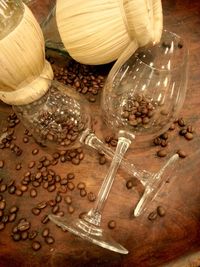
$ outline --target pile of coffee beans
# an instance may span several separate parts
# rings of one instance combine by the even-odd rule
[[[43,145],[55,145],[61,148],[68,148],[77,142],[80,135],[86,128],[89,121],[89,114],[84,113],[84,109],[81,108],[80,103],[65,94],[61,93],[61,91],[52,84],[47,93],[40,99],[32,103],[27,105],[20,106],[14,107],[25,124],[32,132],[34,136],[39,143]],[[28,143],[29,138],[25,137],[23,138],[24,143]]]
[[[128,123],[131,126],[136,128],[137,127],[148,127],[148,125],[152,124],[152,119],[154,116],[155,110],[158,105],[158,103],[154,101],[149,97],[145,95],[139,94],[135,94],[133,97],[129,98],[123,107],[123,111],[122,116]]]

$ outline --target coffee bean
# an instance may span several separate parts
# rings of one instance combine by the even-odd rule
[[[24,192],[28,191],[28,186],[24,185],[23,184],[20,188],[21,191]]]
[[[55,240],[52,236],[49,236],[45,237],[45,242],[48,244],[52,244],[56,241]]]
[[[52,207],[56,206],[57,203],[56,202],[54,199],[52,199],[48,201],[48,205]]]
[[[0,210],[4,210],[6,206],[6,204],[5,200],[1,200],[3,201],[0,201]]]
[[[38,232],[34,230],[32,232],[31,230],[28,234],[28,239],[31,240],[35,239],[35,238],[38,234]]]
[[[52,155],[54,159],[59,159],[60,155],[58,152],[54,152],[56,153],[52,153],[54,154]]]
[[[161,217],[165,216],[165,210],[162,206],[158,206],[157,209],[157,214]]]
[[[71,191],[73,191],[75,187],[75,186],[72,182],[68,182],[67,184],[67,188]]]
[[[2,222],[0,222],[0,231],[1,231],[5,228],[5,224]]]
[[[80,159],[78,158],[72,158],[71,162],[73,163],[71,164],[78,165],[80,164]]]
[[[177,152],[180,158],[185,158],[187,155],[185,151],[181,149],[180,148]]]
[[[9,215],[8,220],[10,222],[14,222],[17,216],[16,213],[13,213]]]
[[[35,240],[32,244],[32,248],[34,251],[38,251],[41,247],[41,246],[40,242],[36,241]]]
[[[64,200],[69,206],[72,202],[72,200],[71,196],[67,195],[64,199]]]
[[[67,185],[68,184],[68,180],[65,178],[61,180],[60,183],[62,185]]]
[[[7,189],[7,185],[5,184],[1,184],[0,187],[0,193],[2,193],[6,191]]]
[[[109,229],[113,229],[116,228],[116,221],[112,220],[111,219],[108,223],[108,227]]]
[[[62,200],[62,196],[59,194],[57,194],[55,199],[56,203],[60,203]]]
[[[37,190],[35,188],[31,188],[30,192],[30,196],[33,198],[37,197]]]
[[[32,184],[33,187],[39,187],[40,186],[40,182],[36,181],[33,181]]]
[[[126,185],[127,189],[131,189],[134,185],[132,181],[133,180],[128,180],[126,183]]]
[[[45,201],[40,202],[39,204],[37,204],[36,208],[42,210],[40,209],[45,209],[43,208],[47,207],[47,202]]]
[[[72,212],[73,214],[75,210],[73,206],[69,205],[68,208],[68,213],[72,214]]]
[[[3,223],[7,223],[9,219],[9,216],[8,215],[4,215],[1,220]]]
[[[4,161],[2,160],[0,160],[0,168],[3,168],[4,166]]]
[[[17,207],[17,206],[13,206],[9,209],[9,213],[12,213],[10,214],[15,213],[20,209]]]
[[[164,140],[167,140],[168,138],[168,133],[164,133],[160,135],[160,138]]]
[[[32,154],[35,155],[36,155],[40,152],[39,151],[38,149],[34,149],[33,151],[32,149]]]
[[[18,231],[18,229],[16,225],[12,228],[12,233],[17,233]]]
[[[78,182],[77,188],[80,190],[85,188],[86,187],[85,183],[81,182],[79,184]]]
[[[21,240],[21,236],[20,233],[16,233],[12,235],[13,240],[16,241],[20,241]]]
[[[44,215],[41,220],[42,223],[45,224],[49,222],[49,218],[48,215]]]
[[[23,193],[20,189],[16,189],[15,192],[16,195],[18,196],[22,196],[23,194]]]
[[[194,139],[193,138],[193,134],[189,132],[188,132],[184,135],[185,139],[190,140]]]
[[[32,210],[31,210],[34,215],[36,215],[36,216],[40,214],[41,210],[37,208],[32,208]]]
[[[52,192],[56,190],[56,186],[54,184],[52,185],[47,188],[48,192]]]
[[[44,237],[44,238],[48,236],[49,236],[50,231],[49,228],[44,228],[42,232],[42,237]]]
[[[170,131],[173,131],[175,128],[175,124],[173,122],[169,128]]]
[[[157,151],[157,156],[160,157],[165,157],[167,155],[167,151],[164,149],[160,149],[162,150]]]
[[[62,217],[64,216],[64,212],[63,211],[59,211],[57,214],[57,216]]]
[[[22,221],[17,225],[19,226],[17,226],[19,231],[22,232],[30,229],[31,225],[28,221]]]
[[[194,127],[192,125],[188,125],[187,127],[187,131],[190,133],[194,133]]]
[[[80,195],[81,197],[85,197],[87,195],[87,191],[85,189],[81,189],[80,191]]]
[[[168,141],[166,140],[162,140],[161,142],[161,146],[164,147],[166,147],[168,145]]]
[[[181,119],[178,119],[178,125],[181,127],[185,126],[186,124],[183,118],[179,118]]]
[[[34,167],[35,165],[35,161],[31,161],[28,165],[28,169],[29,167],[30,169]]]
[[[152,212],[148,215],[148,219],[152,221],[156,219],[157,217],[157,213],[154,211]]]
[[[94,193],[93,192],[89,192],[87,195],[87,197],[90,202],[94,202],[96,199],[96,197]]]
[[[70,180],[74,179],[75,178],[75,174],[73,173],[68,173],[67,175],[67,179]]]
[[[52,213],[55,214],[59,211],[60,208],[59,205],[55,205],[52,209]]]
[[[99,159],[99,163],[100,165],[104,165],[106,162],[106,157],[104,156],[100,156]]]
[[[184,128],[179,131],[179,135],[184,136],[187,132],[188,131]]]
[[[26,143],[27,143],[29,142],[29,138],[27,136],[23,138],[23,142]]]
[[[25,231],[21,233],[21,239],[23,240],[27,240],[28,238],[28,233],[29,232]]]

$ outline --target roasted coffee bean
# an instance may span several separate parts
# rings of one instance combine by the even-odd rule
[[[48,236],[49,236],[50,231],[49,228],[44,228],[42,232],[42,237],[44,237],[44,238]]]
[[[173,122],[169,128],[170,131],[173,131],[175,128],[175,124]]]
[[[5,184],[1,184],[0,187],[0,193],[2,193],[6,191],[7,189],[7,185]]]
[[[53,184],[54,185],[51,185],[46,189],[50,192],[52,192],[56,190],[56,186]]]
[[[17,214],[15,213],[13,213],[9,215],[8,220],[10,222],[14,222],[17,216]]]
[[[39,204],[37,204],[36,208],[41,209],[45,209],[43,208],[47,207],[47,202],[45,201],[40,202]]]
[[[179,135],[184,136],[187,132],[188,131],[184,128],[179,131]]]
[[[38,251],[41,247],[41,246],[40,242],[36,241],[35,240],[32,244],[32,248],[34,251]]]
[[[162,140],[161,142],[161,146],[164,147],[166,147],[168,145],[168,141],[166,140]]]
[[[10,214],[15,213],[20,209],[17,207],[17,206],[13,206],[9,209],[9,213],[12,213]]]
[[[20,170],[22,167],[21,163],[18,163],[15,168],[16,170]]]
[[[10,194],[14,194],[16,190],[16,186],[13,185],[8,188],[8,193]]]
[[[127,189],[131,189],[134,185],[132,180],[128,180],[126,183],[126,185]]]
[[[93,192],[89,192],[87,195],[87,197],[90,202],[94,202],[96,199],[96,197],[94,193]]]
[[[24,192],[28,191],[28,186],[24,185],[23,184],[20,188],[21,191]]]
[[[160,145],[162,141],[161,138],[158,137],[153,140],[153,141],[155,145]]]
[[[25,143],[28,143],[29,141],[29,139],[26,135],[23,139],[24,144]]]
[[[157,217],[157,213],[154,211],[152,212],[148,215],[148,219],[152,221],[156,219]]]
[[[71,196],[67,195],[64,199],[64,200],[69,206],[72,202],[72,200]]]
[[[6,206],[6,204],[5,200],[1,200],[3,201],[0,201],[0,210],[4,210]]]
[[[112,220],[111,219],[108,223],[108,227],[109,229],[113,229],[116,228],[116,221]]]
[[[168,138],[168,133],[164,133],[160,135],[160,138],[164,140],[167,140]]]
[[[21,232],[26,231],[30,229],[31,225],[28,221],[22,221],[17,225],[19,226],[17,226],[19,231]]]
[[[0,222],[0,231],[1,231],[5,228],[5,224],[2,222]]]
[[[158,206],[157,209],[157,214],[161,217],[165,216],[165,210],[162,206]]]
[[[52,213],[55,214],[59,211],[60,208],[59,205],[55,205],[52,209]]]
[[[67,188],[71,191],[73,191],[75,187],[75,186],[72,182],[68,182],[67,184]]]
[[[41,210],[37,208],[32,208],[32,210],[31,210],[34,215],[36,215],[36,216],[40,214]]]
[[[21,239],[23,240],[27,240],[28,238],[28,233],[29,232],[25,231],[21,233]]]
[[[75,174],[73,173],[68,173],[67,175],[67,179],[70,180],[74,179],[75,178]]]
[[[40,170],[43,168],[43,163],[40,162],[37,166],[37,169]]]
[[[47,189],[49,185],[47,181],[43,183],[43,188],[46,189]]]
[[[18,229],[16,225],[12,228],[12,233],[17,233],[18,231]]]
[[[15,192],[16,195],[18,196],[22,196],[23,194],[23,193],[20,189],[16,189]]]
[[[69,205],[68,208],[68,213],[72,214],[72,212],[73,214],[75,210],[73,206]]]
[[[57,216],[63,217],[64,216],[64,212],[63,211],[59,211],[57,214]]]
[[[188,132],[184,135],[185,139],[190,140],[194,139],[193,138],[193,134],[189,132]]]
[[[177,152],[180,158],[185,158],[187,155],[185,151],[181,149],[180,148]]]
[[[55,159],[59,159],[60,155],[58,152],[54,152],[56,153],[53,153],[53,158]]]
[[[181,119],[178,119],[178,125],[181,127],[185,126],[186,124],[183,118],[179,118]]]
[[[62,196],[59,194],[57,194],[55,199],[56,203],[60,203],[62,200]]]
[[[21,239],[21,234],[20,233],[16,233],[12,235],[13,240],[16,241],[20,241]]]
[[[35,238],[38,234],[38,232],[34,230],[33,230],[29,232],[28,235],[28,239],[31,240],[35,239]]]
[[[33,151],[32,149],[32,154],[35,155],[36,155],[40,152],[39,151],[38,149],[34,149]]]
[[[36,180],[40,179],[42,175],[42,173],[41,172],[37,172],[35,176]]]
[[[30,169],[34,167],[35,165],[35,161],[31,161],[28,165],[28,169],[29,167]]]
[[[0,168],[3,168],[4,166],[4,161],[2,160],[0,160]]]
[[[106,162],[106,157],[104,156],[100,156],[99,159],[99,163],[100,165],[104,165]]]
[[[50,161],[48,159],[44,161],[43,164],[44,167],[48,167],[50,165]]]
[[[3,223],[7,223],[9,219],[9,216],[8,215],[4,215],[1,220]]]
[[[48,215],[44,215],[41,220],[42,223],[45,224],[49,222],[49,218]]]
[[[53,159],[51,162],[51,165],[54,166],[58,164],[58,160]]]
[[[192,125],[188,125],[187,127],[187,131],[190,133],[194,133],[194,127]]]
[[[80,190],[85,188],[86,187],[85,183],[81,182],[79,184],[78,182],[77,188]]]
[[[37,190],[35,188],[31,188],[30,192],[30,196],[33,198],[37,197]]]
[[[165,157],[167,155],[167,151],[164,149],[160,149],[162,150],[157,151],[157,156],[160,157]]]
[[[65,178],[61,180],[60,183],[62,185],[67,185],[68,184],[68,180]]]
[[[80,191],[80,195],[81,197],[85,197],[87,195],[87,191],[85,189],[81,189]]]
[[[71,164],[78,165],[80,164],[80,159],[78,158],[72,158],[71,162],[73,163]]]
[[[56,206],[57,203],[56,202],[54,199],[52,199],[48,201],[48,205],[52,207]]]
[[[82,219],[83,219],[86,214],[87,216],[87,212],[82,212],[79,214],[79,218]]]
[[[40,182],[36,181],[33,181],[32,184],[33,187],[39,187],[40,186]]]
[[[48,244],[52,244],[56,241],[55,240],[52,236],[49,236],[45,237],[45,242]]]

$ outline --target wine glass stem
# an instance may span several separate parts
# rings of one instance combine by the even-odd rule
[[[99,151],[101,151],[107,156],[113,159],[115,151],[109,147],[104,143],[93,133],[92,134],[91,130],[87,132],[87,133],[80,141],[89,146]],[[139,179],[141,183],[145,186],[148,181],[149,178],[152,174],[144,170],[138,170],[135,166],[135,165],[131,163],[127,160],[125,158],[121,157],[121,153],[117,156],[122,158],[121,164],[122,168],[129,174]]]
[[[119,137],[117,147],[112,161],[109,169],[106,176],[100,189],[96,203],[94,207],[89,213],[90,214],[101,214],[101,212],[104,207],[105,202],[108,196],[113,183],[115,178],[116,174],[121,162],[124,155],[131,143],[131,140],[128,139],[123,137]]]

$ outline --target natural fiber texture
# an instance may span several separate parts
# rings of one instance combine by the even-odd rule
[[[44,94],[48,87],[40,86],[41,80],[38,76],[42,75],[44,77],[52,79],[53,77],[53,73],[50,64],[45,59],[45,52],[43,35],[39,25],[29,8],[24,5],[25,7],[23,18],[14,30],[3,39],[0,42],[0,82],[0,98],[4,103],[19,105],[29,103],[39,98]]]
[[[61,0],[57,0],[56,9],[56,19],[59,32],[65,47],[69,54],[76,60],[85,64],[104,64],[116,60],[129,44],[133,41],[138,43],[138,46],[143,46],[151,42],[158,42],[160,38],[162,30],[162,8],[160,0],[83,0],[75,0],[71,1]]]

